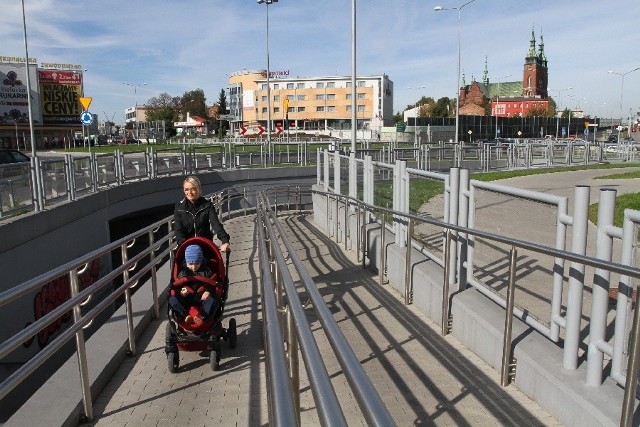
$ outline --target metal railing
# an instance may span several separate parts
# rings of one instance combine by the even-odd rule
[[[313,281],[286,235],[269,200],[273,195],[261,191],[258,196],[258,228],[262,277],[262,293],[269,296],[263,300],[264,319],[270,325],[265,336],[265,353],[267,357],[269,398],[275,411],[270,416],[270,422],[276,425],[300,425],[299,374],[298,347],[303,358],[322,425],[340,426],[347,425],[330,377],[322,361],[322,355],[315,340],[287,263],[287,259],[291,260],[349,383],[368,425],[385,426],[395,425],[380,397],[341,331]],[[287,363],[285,367],[278,358],[287,354]],[[286,254],[281,250],[280,243],[286,247]],[[278,336],[281,327],[284,332],[283,337]],[[286,395],[292,391],[292,397]]]
[[[514,306],[518,267],[518,251],[529,251],[552,257],[563,262],[571,262],[573,271],[584,271],[585,266],[596,268],[599,276],[614,273],[621,275],[621,284],[625,287],[620,292],[618,305],[630,311],[632,289],[630,279],[640,279],[640,269],[631,265],[630,253],[632,244],[628,243],[624,263],[617,263],[555,248],[437,220],[429,216],[412,214],[365,203],[353,197],[314,189],[313,193],[327,198],[327,232],[331,235],[331,227],[342,232],[333,232],[336,242],[344,241],[346,248],[348,239],[358,249],[364,266],[367,256],[366,250],[369,246],[367,227],[379,227],[381,236],[380,251],[385,253],[383,235],[399,230],[386,224],[386,217],[403,224],[407,248],[411,248],[429,257],[423,250],[424,244],[413,232],[415,226],[421,223],[427,223],[441,228],[444,238],[442,313],[442,335],[449,334],[450,310],[450,268],[457,265],[457,260],[452,260],[454,248],[467,236],[505,245],[509,248],[506,262],[508,268],[503,278],[507,285],[501,371],[501,384],[507,386],[515,373],[515,363],[513,359],[512,326],[514,317]],[[625,395],[622,407],[622,425],[630,425],[635,404],[636,379],[640,370],[640,310],[634,310],[631,330],[624,333],[624,325],[630,323],[630,317],[623,317],[616,327],[623,339],[615,339],[621,348],[625,342],[629,342],[626,369],[615,368],[616,380],[625,387]],[[412,272],[415,265],[412,261],[411,250],[407,250],[405,255],[404,294],[405,305],[413,302],[413,288]],[[640,224],[640,213],[627,211],[624,227],[631,229],[633,223]],[[377,258],[383,263],[377,266],[381,276],[387,271],[386,259],[384,255]],[[564,352],[564,359],[577,359],[577,348],[573,348],[572,353]],[[603,368],[600,356],[600,367],[596,369],[596,377],[601,378]],[[572,285],[572,292],[584,292],[581,287]],[[602,341],[593,345],[605,347]],[[453,238],[456,234],[463,239]],[[350,231],[355,224],[356,231]],[[589,362],[593,367],[598,363]],[[568,312],[576,310],[568,307]],[[618,350],[611,349],[609,354]],[[365,218],[372,218],[368,223]],[[579,334],[579,330],[571,333]]]

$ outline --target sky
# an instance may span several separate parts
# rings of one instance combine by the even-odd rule
[[[352,68],[352,0],[281,0],[268,6],[252,0],[86,0],[82,2],[66,0],[24,0],[28,54],[41,62],[75,64],[84,67],[84,95],[94,99],[89,110],[102,120],[113,120],[118,124],[124,122],[124,110],[165,92],[175,97],[196,89],[203,89],[209,106],[218,101],[220,91],[226,87],[229,75],[237,71],[267,69],[267,10],[270,70],[288,70],[291,77],[350,76]],[[536,1],[498,0],[442,0],[356,0],[356,75],[365,76],[386,74],[394,84],[394,114],[424,96],[456,98],[457,90],[457,30],[460,34],[461,72],[468,85],[473,77],[480,82],[487,62],[490,82],[520,81],[533,29],[538,44],[542,34],[549,68],[549,93],[561,107],[579,108],[592,116],[619,117],[640,111],[640,70],[622,75],[640,66],[640,0],[540,0]],[[21,2],[4,0],[0,20],[0,56],[25,57],[25,49]],[[433,11],[437,5],[450,10]]]

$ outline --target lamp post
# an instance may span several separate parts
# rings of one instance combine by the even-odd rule
[[[640,66],[633,69],[622,73],[611,70],[608,71],[608,73],[617,75],[621,76],[621,81],[620,104],[620,124],[618,127],[618,143],[620,143],[620,130],[622,126],[623,110],[623,102],[624,84],[624,80],[626,75],[636,71],[640,70]]]
[[[459,112],[460,70],[460,26],[461,10],[468,5],[476,0],[471,0],[457,7],[450,8],[446,8],[439,6],[434,7],[434,11],[452,10],[456,10],[458,12],[457,29],[457,66],[456,89],[456,114],[455,127],[456,125],[455,134],[455,143],[458,144],[459,142]]]
[[[278,1],[279,0],[257,0],[257,4],[266,4],[266,46],[267,84],[267,142],[269,155],[273,163],[273,159],[271,155],[271,109],[270,86],[270,69],[269,46],[269,5]]]
[[[573,87],[569,86],[570,87],[559,89],[548,89],[550,90],[554,90],[558,92],[558,99],[559,103],[557,105],[561,106],[562,104],[562,99],[561,95],[563,91],[565,91],[573,89]],[[560,121],[559,121],[561,113],[561,111],[559,115],[557,110],[556,113],[557,117],[556,136],[555,134],[556,140],[558,139],[559,125]]]
[[[504,76],[498,78],[497,87],[496,101],[495,114],[496,119],[495,128],[495,137],[497,141],[498,135],[498,111],[499,103],[500,85],[500,81],[501,79],[505,79],[511,77],[510,73],[509,75]]]
[[[418,121],[417,123],[419,108],[419,103],[420,99],[418,99],[415,104],[414,113],[414,144],[416,148],[418,145]],[[422,85],[424,86],[408,87],[408,89],[415,89],[417,94],[418,90],[427,88],[425,87],[427,86]]]
[[[136,140],[139,139],[139,133],[137,115],[137,107],[138,109],[137,100],[137,87],[147,86],[147,83],[136,84],[125,82],[123,82],[124,85],[131,86],[134,88],[134,99],[135,103],[134,116],[135,132],[135,136]]]

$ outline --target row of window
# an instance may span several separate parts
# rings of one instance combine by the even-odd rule
[[[335,88],[335,82],[319,82],[315,82],[315,88],[318,89],[329,88]],[[287,85],[283,88],[290,89],[305,89],[305,82],[291,83],[293,82],[285,84]],[[359,81],[356,83],[356,87],[365,87],[365,81]],[[273,89],[276,90],[280,89],[280,83],[272,83]],[[261,90],[266,90],[268,85],[264,82],[261,86]],[[348,88],[352,87],[351,81],[346,82],[346,87]]]
[[[314,97],[316,101],[321,101],[326,100],[330,101],[332,100],[336,100],[336,94],[318,94]],[[286,98],[289,101],[306,101],[307,99],[306,95],[287,95]],[[357,99],[361,100],[366,98],[364,93],[357,93]],[[280,102],[280,96],[276,94],[273,98],[274,102]],[[351,94],[346,94],[345,100],[351,100],[352,98]],[[268,98],[266,96],[262,96],[261,101],[266,103]]]
[[[315,109],[316,112],[334,112],[338,111],[336,106],[316,106]],[[290,113],[299,113],[306,112],[306,107],[288,107],[287,112]],[[365,105],[358,105],[356,109],[357,112],[365,112]],[[280,107],[274,107],[273,112],[276,113],[280,113],[281,111]],[[267,114],[267,108],[263,106],[262,111],[263,114]],[[346,111],[349,112],[351,111],[351,106],[346,106]],[[257,108],[256,111],[257,114]]]

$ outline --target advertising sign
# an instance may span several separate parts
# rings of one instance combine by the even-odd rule
[[[13,124],[20,123],[24,124],[29,123],[29,112],[25,64],[23,63],[0,63],[0,124]],[[33,110],[33,119],[34,123],[41,123],[40,107],[38,101],[36,64],[29,65],[30,75],[30,83],[32,91],[31,97]]]
[[[79,117],[82,112],[82,107],[79,100],[82,95],[82,73],[77,71],[57,70],[45,70],[38,70],[43,123],[51,125],[62,125],[79,124]]]

